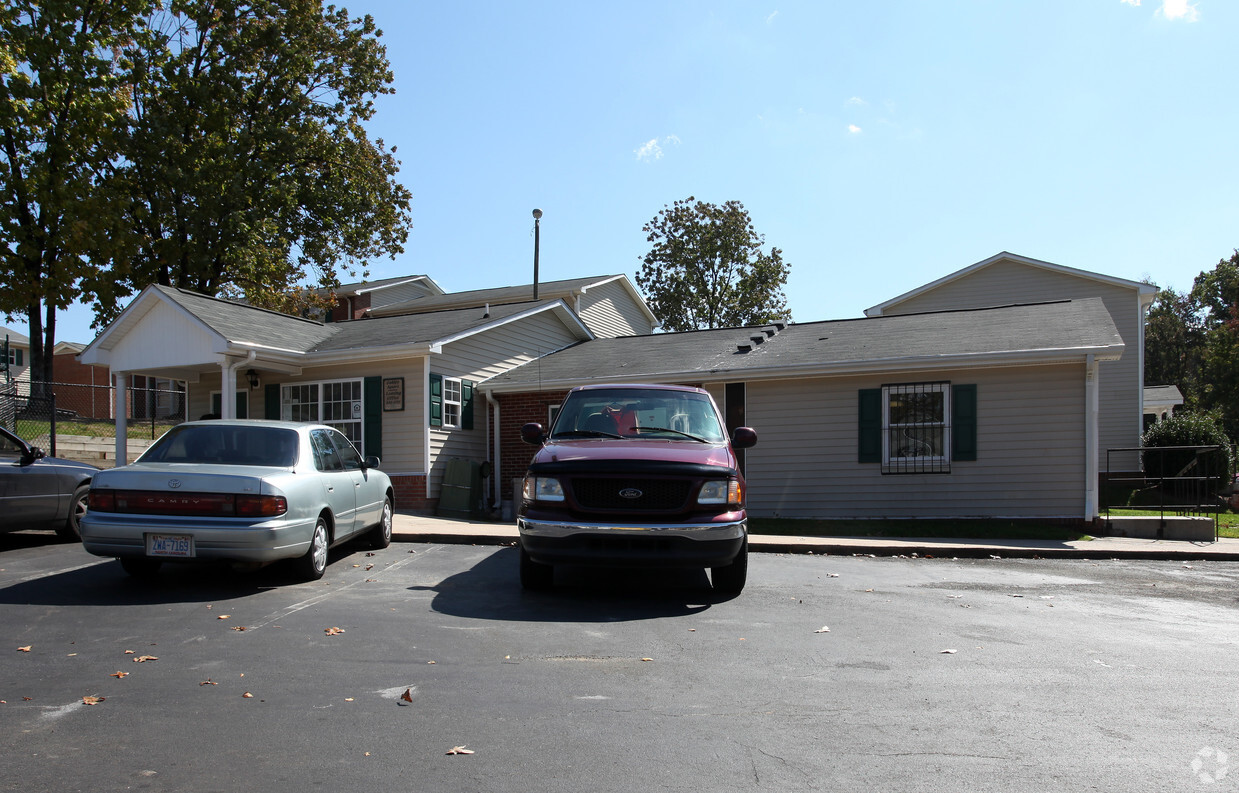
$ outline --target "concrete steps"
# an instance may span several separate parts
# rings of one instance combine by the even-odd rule
[[[56,441],[56,457],[85,462],[103,468],[116,467],[116,442],[114,438],[87,436],[58,435]],[[128,439],[127,444],[128,461],[132,461],[149,447],[154,441],[147,439]]]

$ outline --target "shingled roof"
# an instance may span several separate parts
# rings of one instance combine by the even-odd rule
[[[1104,360],[1119,358],[1125,346],[1100,298],[1081,300],[795,324],[784,327],[764,326],[596,339],[581,343],[489,379],[482,384],[483,389],[509,392],[608,381],[708,381],[919,369],[985,364],[1079,360],[1091,353]]]

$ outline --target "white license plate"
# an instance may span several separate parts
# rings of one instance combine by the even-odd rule
[[[164,557],[195,557],[195,551],[193,535],[146,534],[146,552],[147,556]]]

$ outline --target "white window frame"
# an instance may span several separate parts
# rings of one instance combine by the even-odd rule
[[[363,378],[343,378],[330,380],[286,382],[280,384],[280,419],[292,421],[292,408],[293,404],[287,395],[290,390],[316,386],[316,403],[304,402],[297,404],[306,405],[313,405],[313,418],[301,419],[302,423],[317,423],[330,426],[342,432],[353,444],[360,454],[364,454],[365,421],[364,384]],[[333,417],[329,420],[325,419],[326,396],[331,386],[339,384],[355,384],[358,396],[347,409],[349,416],[344,418]],[[339,404],[349,404],[347,400]]]
[[[951,460],[951,382],[923,382],[882,386],[882,464],[884,473],[949,473]],[[941,421],[906,422],[892,425],[891,416],[891,398],[899,394],[941,393],[943,411]],[[926,455],[895,456],[891,454],[893,433],[905,428],[940,428],[942,433],[941,455]],[[910,439],[913,443],[923,442]]]
[[[442,428],[447,429],[460,428],[462,423],[463,409],[463,383],[461,379],[444,375],[442,379]],[[454,386],[455,393],[454,399],[449,396]],[[449,418],[454,414],[454,419]]]

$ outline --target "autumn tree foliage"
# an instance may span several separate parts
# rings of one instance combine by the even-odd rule
[[[720,205],[699,201],[692,196],[665,207],[643,228],[652,247],[645,257],[636,279],[647,298],[650,308],[666,330],[675,331],[754,325],[790,318],[783,289],[789,276],[790,265],[784,262],[779,247],[763,251],[764,236],[758,234],[743,203],[733,200]]]

